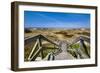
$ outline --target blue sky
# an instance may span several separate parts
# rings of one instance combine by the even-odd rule
[[[90,14],[86,14],[72,13],[65,13],[51,12],[46,12],[32,11],[24,11],[24,24],[25,28],[28,27],[32,27],[37,28],[35,27],[40,28],[70,28],[68,29],[73,28],[90,28]]]

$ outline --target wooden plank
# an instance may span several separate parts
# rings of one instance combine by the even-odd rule
[[[38,36],[34,36],[27,38],[24,39],[25,45],[37,40],[40,36],[41,35],[36,35]]]
[[[77,37],[74,41],[73,39],[73,42],[68,45],[68,48],[71,44],[72,45],[76,43],[82,39],[83,40],[87,42],[88,43],[90,43],[90,38],[82,36],[79,36],[81,37]]]
[[[42,59],[44,58],[44,55],[43,55],[43,50],[41,49],[41,51],[40,50],[37,50],[37,52],[35,52],[35,54],[33,54],[34,50],[36,49],[36,47],[38,45],[39,48],[41,48],[42,47],[42,41],[41,41],[42,39],[47,41],[55,45],[58,46],[57,44],[51,41],[52,41],[41,35],[38,35],[30,38],[25,39],[25,44],[27,44],[34,41],[36,41],[35,45],[34,46],[28,58],[28,60],[35,60],[36,57],[39,54],[40,51]],[[37,39],[37,40],[36,39]],[[33,55],[33,56],[32,56]]]
[[[87,48],[84,42],[85,41],[81,39],[80,42],[80,49],[83,49],[84,50],[86,55],[87,55],[88,58],[90,58],[90,55],[88,53]]]
[[[36,39],[40,38],[49,42],[57,46],[59,45],[55,43],[47,38],[40,34],[40,35],[35,36],[27,38],[25,38],[24,42],[25,40],[25,44],[32,43],[30,42],[36,41]]]
[[[87,42],[90,43],[90,38],[89,37],[85,37],[81,36],[82,39]]]
[[[35,61],[36,57],[38,56],[41,51],[42,47],[40,47],[34,54],[31,58],[31,61]]]
[[[51,52],[49,53],[48,53],[44,59],[42,59],[47,61],[48,59],[48,61],[53,60],[55,60],[55,57],[53,53]]]
[[[57,46],[60,46],[56,43],[55,43],[47,38],[41,35],[41,38]]]
[[[42,41],[40,37],[39,39],[39,45],[38,43],[39,47],[42,47]],[[43,60],[44,57],[43,50],[42,48],[40,53]]]
[[[33,53],[35,51],[39,41],[39,40],[38,38],[30,54],[28,58],[28,60],[30,60]]]

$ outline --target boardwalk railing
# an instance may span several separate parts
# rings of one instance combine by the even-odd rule
[[[43,51],[42,41],[44,40],[50,43],[56,45],[54,46],[58,46],[58,44],[57,44],[52,41],[41,35],[39,35],[37,36],[25,39],[25,44],[32,43],[30,42],[36,41],[34,46],[28,58],[29,61],[34,61],[37,57],[39,54],[40,52],[41,54],[42,60],[44,58]],[[37,48],[38,46],[38,50]]]
[[[55,42],[54,42],[42,35],[38,35],[33,37],[28,38],[30,37],[25,38],[24,42],[25,40],[25,45],[35,41],[35,43],[29,55],[28,60],[31,61],[35,61],[39,54],[41,54],[41,58],[44,59],[45,59],[44,56],[43,52],[44,48],[43,50],[43,43],[42,45],[43,40],[44,40],[58,47],[59,48],[58,51],[54,52],[52,52],[52,54],[49,53],[47,56],[49,57],[45,57],[48,59],[46,60],[50,60],[50,56],[52,55],[52,57],[53,59],[51,60],[54,60],[54,56],[57,57],[55,56],[62,52],[62,50],[67,49],[66,54],[67,52],[67,51],[74,52],[75,52],[77,57],[75,58],[89,58],[90,56],[90,55],[87,50],[87,48],[84,42],[85,41],[88,43],[90,43],[90,39],[86,37],[81,36],[81,37],[76,38],[72,43],[69,43],[65,41],[64,43],[65,45],[65,43],[69,45],[62,47],[63,43],[62,45],[57,42],[59,41]],[[80,44],[80,48],[75,50],[69,49],[70,46],[76,43],[79,42]],[[60,43],[62,42],[61,40]]]
[[[90,53],[89,55],[88,49],[85,44],[85,42],[89,43],[90,45],[90,38],[81,36],[79,37],[77,37],[73,42],[68,45],[68,47],[78,42],[79,42],[80,48],[79,49],[75,49],[74,51],[76,54],[79,59],[79,55],[80,57],[81,58],[90,58]],[[68,50],[73,51],[71,49]]]

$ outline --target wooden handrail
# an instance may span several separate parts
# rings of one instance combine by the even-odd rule
[[[31,57],[37,46],[39,41],[39,40],[38,38],[34,46],[33,47],[31,52],[28,58],[28,60],[31,60]]]
[[[42,41],[40,40],[44,40],[50,43],[55,45],[60,49],[62,47],[58,46],[60,45],[54,42],[42,35],[36,35],[38,36],[34,36],[25,38],[24,42],[25,40],[25,44],[32,43],[30,42],[36,41],[34,46],[30,54],[29,55],[28,60],[30,61],[34,61],[38,55],[40,52],[43,60],[44,55],[43,57],[43,50]],[[67,45],[67,48],[71,45],[76,43],[81,40],[83,40],[89,43],[90,43],[90,39],[86,37],[80,36],[81,37],[77,37],[73,42],[69,44],[68,42],[65,43],[70,45]],[[37,48],[38,45],[38,50]],[[55,52],[54,54],[56,54]],[[84,46],[83,45],[83,47],[84,47]],[[37,49],[37,50],[36,51],[36,49]],[[34,51],[35,51],[35,52],[34,53]],[[89,56],[89,55],[88,54],[88,56]]]

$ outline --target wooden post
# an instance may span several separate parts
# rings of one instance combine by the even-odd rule
[[[41,36],[39,38],[39,47],[42,47],[42,43]],[[43,49],[44,48],[42,48],[40,53],[43,60],[43,57],[44,59]]]
[[[35,61],[35,60],[41,51],[42,47],[39,47],[39,48],[34,54],[31,59],[31,61]]]
[[[84,40],[80,39],[80,47],[85,53],[88,58],[91,56],[88,54],[87,48],[84,42]]]
[[[39,41],[37,40],[39,39],[37,39],[35,44],[32,49],[31,53],[29,55],[28,60],[31,60],[31,58],[34,54],[35,50],[36,52],[36,48],[37,46]]]

